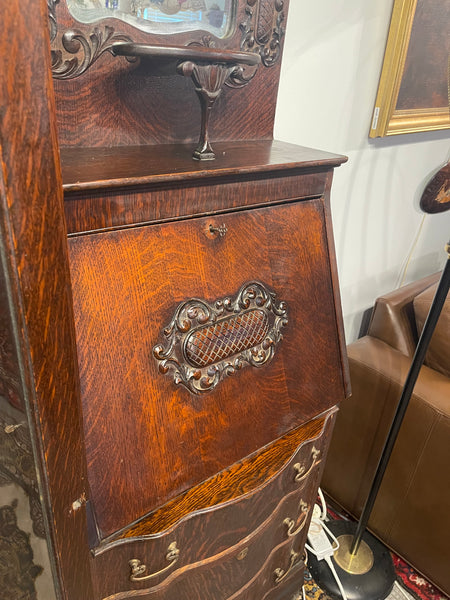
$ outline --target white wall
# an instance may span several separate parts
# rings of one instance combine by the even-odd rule
[[[403,270],[424,216],[418,207],[420,196],[431,174],[450,159],[450,131],[403,135],[369,141],[368,134],[389,25],[393,0],[291,0],[284,52],[275,126],[276,139],[347,155],[350,161],[336,170],[331,197],[337,257],[347,342],[357,338],[363,312],[372,305],[377,296],[398,286]],[[441,269],[446,258],[445,244],[450,238],[450,211],[436,215],[426,216],[406,274],[405,283]]]

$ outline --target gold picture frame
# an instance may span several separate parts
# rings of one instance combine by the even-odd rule
[[[450,38],[448,31],[450,20],[450,2],[439,0],[394,0],[393,10],[380,80],[369,135],[372,138],[408,133],[438,130],[450,128],[450,57]]]

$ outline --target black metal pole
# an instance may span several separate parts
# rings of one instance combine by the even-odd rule
[[[372,484],[355,532],[349,554],[356,554],[372,510],[389,460],[401,425],[418,376],[424,360],[427,349],[449,290],[450,284],[450,243],[446,245],[447,261],[444,269],[419,340],[416,349],[403,389],[395,415],[382,452]]]

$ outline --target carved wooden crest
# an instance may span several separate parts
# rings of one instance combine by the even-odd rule
[[[159,371],[172,377],[175,384],[181,384],[194,394],[200,394],[212,390],[226,377],[247,366],[261,367],[271,361],[282,338],[281,329],[288,323],[287,308],[284,302],[277,302],[275,293],[271,292],[261,282],[250,282],[241,287],[235,299],[228,297],[218,300],[211,304],[199,299],[191,299],[178,306],[170,323],[164,330],[165,343],[156,345],[153,349],[153,355],[159,363]]]
[[[260,53],[262,63],[264,66],[269,67],[275,64],[280,56],[281,48],[281,41],[285,32],[284,25],[285,17],[283,0],[247,0],[245,21],[240,24],[240,28],[242,32],[241,49]]]
[[[85,11],[91,6],[98,12],[97,3],[81,0],[47,0],[52,56],[52,67],[53,77],[57,79],[70,79],[80,76],[105,53],[114,54],[114,46],[120,43],[146,43],[147,32],[141,31],[117,18],[121,14],[119,3],[115,0],[105,0],[102,10],[107,12],[111,18],[100,17],[89,22],[80,23],[68,12],[68,3],[78,6]],[[230,3],[230,24],[222,39],[202,30],[195,30],[188,32],[191,37],[190,42],[183,39],[182,46],[192,43],[205,45],[204,40],[209,39],[207,46],[250,52],[260,55],[263,66],[270,67],[278,61],[281,51],[281,42],[285,32],[284,25],[286,17],[283,0],[235,0]],[[240,87],[247,84],[255,76],[256,68],[239,66],[228,80],[227,85],[234,87]],[[140,14],[150,2],[134,1],[130,3],[130,15],[141,23],[145,22]],[[150,34],[152,43],[167,44],[167,35]],[[152,3],[163,11],[164,3]],[[213,10],[206,11],[211,20]],[[176,1],[176,6],[180,8],[180,3]]]

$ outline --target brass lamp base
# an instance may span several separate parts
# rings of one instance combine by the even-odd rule
[[[353,537],[353,536],[348,534],[338,536],[339,547],[334,554],[333,559],[339,567],[349,573],[355,575],[361,575],[367,573],[372,568],[374,560],[373,552],[365,541],[362,540],[357,553],[353,554],[350,553]]]
[[[383,600],[391,593],[395,580],[395,572],[391,556],[387,548],[373,536],[369,533],[365,532],[357,553],[351,556],[350,550],[357,523],[340,520],[328,522],[327,526],[339,542],[340,546],[331,559],[346,594],[348,600]],[[312,554],[308,552],[308,567],[316,583],[331,597],[341,600],[342,597],[335,579],[328,565],[324,560],[318,561]]]

